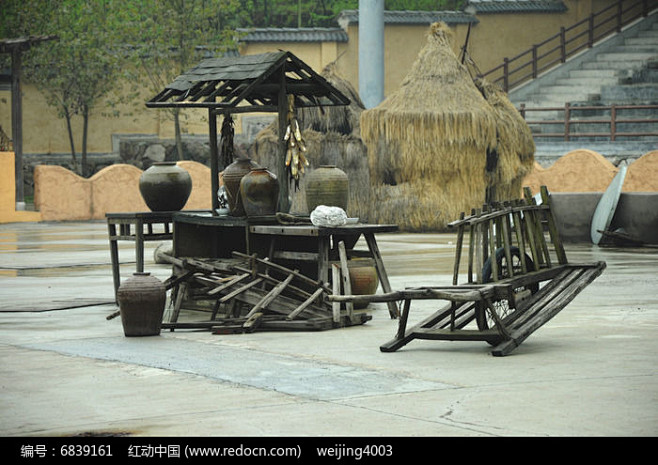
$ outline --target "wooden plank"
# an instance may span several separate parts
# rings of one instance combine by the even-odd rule
[[[302,274],[295,270],[292,270],[283,266],[264,259],[256,258],[256,262],[272,268],[282,272],[287,275],[292,274],[299,280],[308,284],[315,287],[323,287],[327,293],[331,293],[333,291],[323,282],[318,280],[314,280]],[[242,258],[251,258],[250,256],[234,251],[233,254],[234,256]]]
[[[228,294],[224,296],[220,299],[220,303],[225,303],[236,297],[251,288],[259,284],[263,281],[262,278],[258,278],[244,285]]]
[[[314,302],[318,299],[320,295],[324,292],[322,288],[318,288],[312,295],[286,317],[287,320],[292,320],[294,319],[305,310]]]
[[[522,273],[525,274],[529,271],[528,269],[528,265],[526,261],[526,249],[525,238],[522,229],[522,222],[520,213],[517,211],[513,211],[512,216],[514,231],[516,236],[517,242],[520,252],[520,260],[522,269]],[[518,201],[514,201],[514,205],[516,205]]]
[[[341,287],[340,278],[340,267],[336,264],[332,264],[332,275],[333,291],[333,295],[340,295],[340,285]],[[340,311],[341,303],[337,301],[333,301],[332,306],[333,319],[334,323],[340,322]]]
[[[222,292],[227,289],[244,280],[250,277],[252,275],[249,273],[243,273],[243,274],[236,276],[232,278],[227,282],[223,284],[212,289],[206,293],[209,296],[213,296]]]
[[[352,293],[349,270],[347,260],[347,256],[344,242],[340,241],[338,245],[340,264],[342,281],[343,293],[347,295],[351,295]],[[354,306],[353,302],[347,301],[345,304],[348,317],[351,319],[353,316],[354,310]]]
[[[456,248],[453,272],[453,279],[452,284],[457,286],[458,282],[459,269],[461,258],[462,249],[464,232],[464,225],[460,224],[458,227]],[[464,220],[465,213],[461,212],[460,216],[460,220]]]
[[[391,292],[392,290],[384,265],[383,260],[374,235],[373,233],[364,233],[364,236],[369,249],[375,262],[375,265],[380,283],[384,292]],[[393,319],[398,318],[398,309],[394,302],[388,302],[389,315]]]
[[[270,291],[267,294],[263,299],[254,306],[248,314],[247,317],[248,318],[268,307],[271,302],[279,296],[294,277],[291,273],[286,279],[276,286]]]
[[[547,204],[550,208],[546,211],[546,215],[548,223],[549,232],[558,260],[559,264],[566,264],[568,261],[566,255],[558,230],[553,213],[551,196],[549,194],[546,186],[541,186],[540,190],[543,204]]]
[[[570,285],[567,289],[563,289],[540,314],[528,321],[525,325],[512,331],[510,339],[501,343],[494,348],[491,353],[495,356],[503,356],[508,354],[517,347],[534,332],[550,320],[573,300],[580,292],[603,272],[605,265],[602,265],[585,270],[578,280]]]

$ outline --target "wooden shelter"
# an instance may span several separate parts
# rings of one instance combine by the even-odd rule
[[[212,196],[213,213],[220,206],[216,196],[219,186],[219,164],[217,136],[217,115],[221,114],[227,117],[235,113],[258,112],[279,112],[279,134],[285,133],[289,94],[293,96],[295,108],[340,106],[349,104],[350,100],[306,64],[290,52],[282,51],[255,55],[205,59],[193,68],[179,76],[145,104],[150,108],[208,108],[211,156]],[[288,188],[284,163],[286,146],[284,141],[279,140],[279,162],[274,170],[280,180],[279,209],[285,212],[289,209]]]
[[[500,112],[495,110],[474,82],[467,68],[458,59],[452,50],[452,33],[444,23],[436,23],[431,26],[427,42],[398,90],[389,95],[379,106],[363,112],[361,118],[361,135],[368,148],[372,189],[370,221],[399,223],[401,229],[412,231],[441,230],[463,211],[469,211],[485,203],[489,184],[494,180],[500,191],[506,191],[505,185],[511,182],[509,174],[487,175],[487,157],[501,149],[502,138],[509,135],[511,131],[501,131]],[[506,163],[506,172],[520,173],[519,165],[527,162],[511,157]]]

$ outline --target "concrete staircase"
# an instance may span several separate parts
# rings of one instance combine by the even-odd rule
[[[528,108],[564,107],[567,102],[573,108],[585,106],[605,106],[613,104],[658,104],[658,10],[648,16],[628,26],[621,32],[598,43],[594,47],[579,54],[558,67],[545,73],[538,78],[509,92],[510,101],[518,108],[523,104]],[[658,141],[646,138],[621,140],[614,143],[602,138],[581,138],[576,141],[566,142],[558,138],[542,137],[542,133],[563,132],[561,125],[538,125],[533,128],[537,148],[536,159],[543,165],[549,165],[563,154],[578,148],[589,148],[605,155],[614,163],[622,159],[636,158],[658,147]],[[582,125],[571,127],[587,133],[587,119],[609,118],[609,111],[587,110],[571,114],[582,121]],[[564,118],[564,111],[548,111],[544,112],[528,112],[527,120],[555,120]],[[644,118],[657,115],[655,110],[637,110],[633,114],[625,113],[623,118]],[[593,132],[600,132],[602,126],[598,126]],[[650,130],[645,123],[643,130]]]
[[[509,95],[512,102],[518,106],[523,102],[528,108],[562,106],[566,103],[628,103],[626,102],[601,102],[606,87],[633,84],[637,84],[635,76],[658,59],[658,12],[653,14],[628,27],[620,33],[598,44],[528,84],[512,90]],[[647,95],[646,99],[657,101],[658,93],[654,95]],[[658,90],[658,81],[653,84]]]

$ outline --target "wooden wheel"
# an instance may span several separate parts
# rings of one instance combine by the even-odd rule
[[[477,326],[480,331],[484,330],[493,329],[495,325],[495,319],[487,305],[482,302],[478,302],[475,309]],[[503,322],[516,311],[515,305],[506,299],[502,299],[493,302],[494,310],[498,319]],[[498,248],[495,255],[499,279],[504,279],[510,277],[507,262],[507,257],[503,248]],[[521,253],[517,246],[510,249],[512,261],[512,268],[515,276],[521,274],[522,270],[521,263]],[[491,257],[489,257],[484,264],[482,272],[482,283],[492,282],[492,270]],[[525,293],[535,294],[539,289],[539,284],[535,283],[514,289],[514,293],[517,295]],[[526,253],[525,260],[527,269],[534,269],[534,265],[530,257]]]

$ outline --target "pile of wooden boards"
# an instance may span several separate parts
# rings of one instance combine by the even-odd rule
[[[333,265],[332,285],[308,278],[297,270],[287,268],[270,260],[233,252],[233,259],[211,259],[177,258],[167,255],[161,255],[162,259],[173,264],[173,275],[164,283],[171,292],[169,319],[162,324],[163,329],[207,329],[216,334],[236,333],[269,330],[322,330],[362,324],[370,320],[371,316],[364,311],[355,312],[352,304],[330,303],[327,296],[338,294],[350,294],[348,270],[346,260]],[[210,318],[199,321],[178,321],[181,309],[211,312]]]

